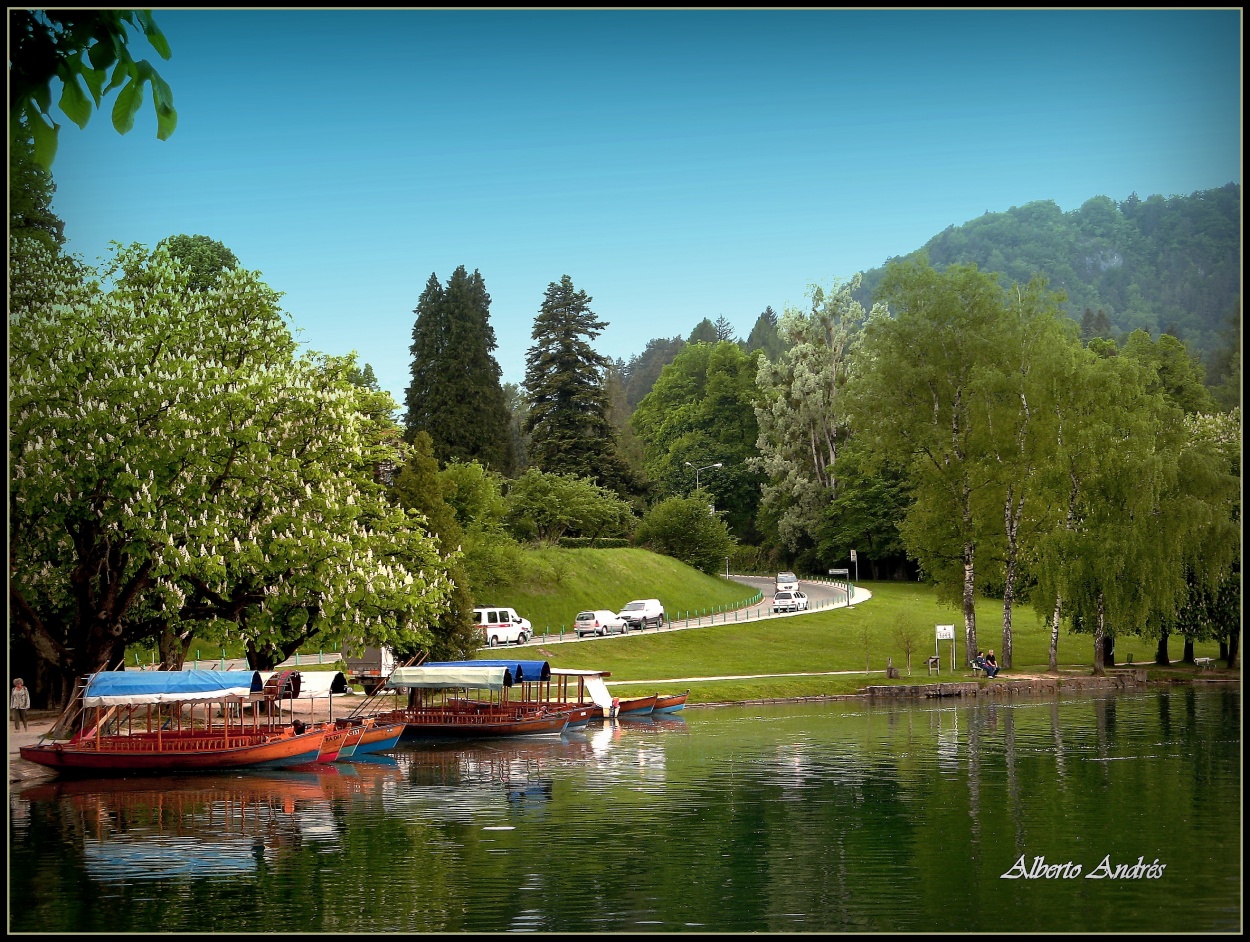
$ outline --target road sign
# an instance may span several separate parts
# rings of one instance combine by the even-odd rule
[[[850,558],[852,562],[857,562],[857,552],[854,550],[850,550]]]

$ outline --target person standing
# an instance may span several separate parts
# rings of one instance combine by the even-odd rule
[[[15,731],[19,731],[19,729],[28,730],[27,713],[30,707],[29,691],[24,685],[23,679],[19,677],[14,680],[14,685],[12,689],[10,703]]]

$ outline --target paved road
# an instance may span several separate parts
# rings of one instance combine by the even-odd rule
[[[763,593],[763,598],[753,606],[699,614],[669,611],[670,619],[663,628],[647,628],[643,633],[658,633],[733,623],[744,623],[768,619],[798,617],[817,611],[857,604],[871,598],[871,593],[862,587],[853,587],[849,602],[845,585],[827,580],[802,580],[799,587],[809,596],[809,611],[773,614],[770,607],[774,584],[773,577],[735,576],[731,580]],[[571,628],[566,631],[538,635],[525,645],[506,647],[515,650],[536,646],[597,640],[606,641],[628,637],[624,635],[579,638]],[[215,670],[248,670],[246,659],[217,659],[187,661],[185,667]],[[314,667],[319,661],[318,655],[292,657],[278,666],[283,668]],[[337,653],[328,652],[319,658],[323,663],[332,663],[339,659]],[[628,636],[635,636],[639,633],[632,630]]]

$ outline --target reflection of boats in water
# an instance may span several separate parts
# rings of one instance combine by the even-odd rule
[[[654,713],[639,715],[627,715],[619,718],[620,723],[636,729],[650,731],[686,731],[688,727],[684,717],[671,714],[658,714]]]
[[[379,794],[401,776],[397,763],[372,762],[312,764],[305,770],[237,771],[226,773],[162,775],[127,778],[57,778],[15,792],[16,800],[57,805],[68,843],[81,843],[88,874],[99,879],[137,881],[166,878],[172,875],[229,873],[254,869],[268,858],[283,855],[313,843],[337,843],[341,837],[332,799]]]

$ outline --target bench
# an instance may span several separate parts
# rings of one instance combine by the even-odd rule
[[[940,668],[940,657],[936,655],[927,657],[926,662],[928,673],[931,675],[939,672]]]
[[[980,665],[974,662],[969,662],[968,666],[972,671],[974,676],[985,673],[984,668]]]
[[[1195,665],[1201,670],[1214,670],[1215,666],[1215,659],[1210,657],[1196,657],[1194,660]]]

